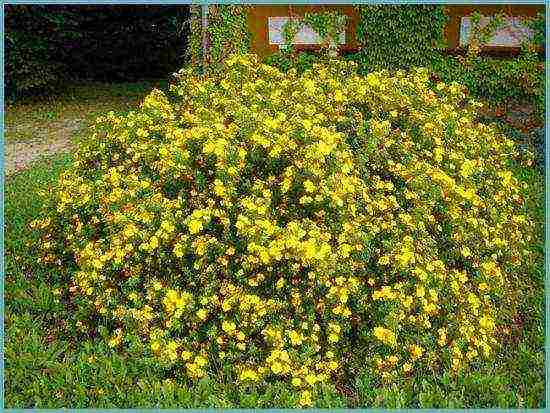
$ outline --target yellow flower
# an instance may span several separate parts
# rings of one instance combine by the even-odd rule
[[[316,187],[315,186],[311,180],[306,180],[305,182],[304,180],[304,185],[306,192],[307,192],[311,193],[315,191]]]
[[[300,345],[302,342],[302,340],[301,335],[294,330],[291,330],[288,334],[291,341],[291,344],[294,346]]]
[[[475,162],[468,160],[466,160],[463,164],[460,171],[461,176],[465,178],[469,177],[475,170]]]
[[[299,405],[303,407],[310,406],[314,403],[312,403],[311,395],[310,391],[306,390],[302,391],[300,400],[299,401]]]
[[[304,82],[304,86],[306,91],[310,94],[313,94],[315,91],[315,82],[311,79],[306,79]]]
[[[277,360],[276,360],[272,363],[271,367],[271,371],[276,374],[279,374],[283,371],[283,367],[281,363]]]
[[[478,286],[478,288],[480,292],[484,292],[489,290],[489,287],[487,283],[481,282]]]
[[[222,323],[222,327],[223,331],[230,335],[235,331],[236,327],[236,326],[233,322],[229,321],[223,321]]]
[[[207,359],[202,356],[199,355],[195,357],[195,364],[196,364],[200,367],[204,367],[207,363]]]
[[[398,361],[398,357],[394,355],[390,355],[392,356],[388,357],[388,361],[391,365],[395,365]]]
[[[158,341],[155,341],[151,342],[151,350],[154,352],[158,352],[160,348],[160,343]]]
[[[137,229],[135,225],[131,224],[128,224],[124,229],[124,235],[128,238],[130,238],[137,233]]]
[[[175,228],[173,224],[167,221],[163,221],[161,224],[161,228],[165,231],[169,233],[171,233],[175,231]]]
[[[452,361],[452,365],[453,369],[457,370],[458,368],[459,370],[460,364],[460,359],[456,358],[453,358]]]
[[[226,189],[222,181],[218,179],[217,178],[214,182],[214,193],[219,196],[223,197],[225,195],[226,191]]]
[[[415,360],[421,357],[423,353],[423,348],[415,344],[414,344],[410,346],[411,357],[412,355],[413,360]]]
[[[396,340],[394,332],[390,330],[383,327],[375,327],[374,329],[374,333],[375,337],[384,343],[390,345],[394,345],[396,344]]]
[[[225,312],[229,311],[231,308],[232,307],[230,302],[228,301],[230,300],[224,300],[222,304],[222,310]]]
[[[311,373],[306,375],[305,380],[309,386],[313,387],[317,381],[317,378],[315,374],[314,374]]]
[[[195,234],[201,231],[203,227],[203,225],[202,221],[193,219],[189,221],[188,226],[189,230],[191,234]]]
[[[484,315],[484,316],[480,318],[479,323],[481,327],[487,330],[491,330],[495,327],[495,323],[493,319],[491,317]]]
[[[184,253],[183,247],[181,244],[177,243],[176,243],[173,250],[175,256],[179,258],[183,257]]]
[[[207,318],[208,314],[208,311],[206,309],[202,308],[198,310],[196,314],[197,314],[198,318],[203,321]]]
[[[471,254],[471,252],[469,248],[467,247],[463,247],[461,251],[462,255],[466,258],[468,258]]]
[[[240,380],[241,379],[243,381],[248,380],[257,381],[259,380],[259,376],[258,375],[254,370],[250,369],[245,369],[241,374]]]
[[[439,332],[438,343],[440,346],[444,346],[445,345],[447,340],[446,330],[445,328],[441,328],[437,331]]]
[[[110,347],[116,347],[116,346],[120,345],[121,341],[121,337],[117,335],[110,339],[108,343]]]

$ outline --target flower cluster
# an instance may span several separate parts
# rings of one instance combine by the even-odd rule
[[[41,263],[61,263],[71,271],[66,296],[90,312],[109,333],[108,342],[114,348],[138,340],[165,364],[182,369],[192,380],[214,373],[223,364],[243,387],[281,379],[296,387],[300,405],[312,405],[320,384],[341,380],[351,353],[365,354],[364,365],[371,365],[384,381],[429,369],[460,371],[480,358],[492,358],[498,343],[499,301],[506,292],[508,275],[520,270],[530,256],[529,245],[533,224],[523,211],[522,186],[509,170],[515,145],[492,128],[475,120],[478,103],[466,100],[463,89],[455,84],[432,84],[422,70],[390,76],[383,71],[359,77],[353,63],[334,61],[300,75],[260,64],[254,55],[228,58],[222,73],[202,78],[184,70],[168,95],[154,89],[137,110],[124,115],[108,114],[97,119],[90,142],[80,147],[73,166],[62,175],[48,210],[34,225],[41,231]],[[89,319],[82,318],[80,325],[92,327]]]

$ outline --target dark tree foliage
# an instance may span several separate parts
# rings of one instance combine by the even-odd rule
[[[113,5],[7,5],[5,14],[6,52],[5,67],[7,92],[13,94],[51,90],[67,79],[85,79],[105,81],[130,81],[148,78],[166,77],[184,64],[185,47],[188,32],[186,23],[189,11],[187,6]]]

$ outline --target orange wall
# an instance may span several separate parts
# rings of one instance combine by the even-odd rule
[[[295,15],[302,16],[307,12],[327,11],[336,9],[350,18],[346,31],[346,49],[359,47],[356,37],[356,28],[359,21],[359,13],[353,6],[327,5],[304,6],[300,5],[259,5],[249,7],[248,22],[252,37],[251,42],[252,50],[261,56],[265,56],[278,51],[278,45],[269,45],[268,32],[268,17]],[[447,7],[449,18],[449,22],[445,30],[445,35],[447,39],[449,48],[454,49],[459,45],[460,24],[461,17],[466,15],[477,9],[483,15],[490,15],[500,11],[504,11],[511,15],[532,16],[544,11],[544,5],[451,5]]]
[[[493,15],[502,11],[510,15],[533,17],[539,12],[544,12],[544,5],[454,5],[452,6],[448,6],[449,21],[446,28],[445,33],[448,43],[449,48],[453,48],[458,47],[459,43],[461,17],[465,16],[476,10],[480,12],[483,15]]]
[[[265,56],[278,51],[278,45],[269,45],[268,30],[268,17],[295,15],[296,16],[302,16],[307,12],[319,12],[337,9],[342,13],[347,15],[350,19],[346,31],[346,45],[357,46],[356,35],[356,29],[359,19],[359,15],[353,6],[318,5],[314,6],[290,5],[270,5],[266,6],[252,6],[249,10],[248,18],[249,26],[252,35],[251,44],[252,50],[261,56]]]

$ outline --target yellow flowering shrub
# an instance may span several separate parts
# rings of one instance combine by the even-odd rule
[[[139,342],[165,365],[182,370],[191,380],[214,374],[223,366],[241,386],[281,380],[298,389],[298,405],[312,405],[320,385],[334,383],[342,378],[351,354],[366,354],[363,362],[384,379],[437,369],[459,372],[481,358],[490,359],[498,348],[499,326],[509,322],[499,311],[506,301],[510,280],[527,265],[533,224],[524,211],[521,185],[511,172],[515,144],[490,126],[476,122],[477,102],[467,100],[461,87],[455,84],[431,84],[425,71],[357,75],[354,63],[335,61],[299,75],[292,69],[286,74],[247,55],[228,58],[223,72],[203,78],[183,70],[169,95],[155,89],[137,110],[124,115],[108,114],[97,119],[90,141],[79,148],[73,166],[62,175],[43,216],[32,225],[41,231],[41,263],[63,267],[68,281],[63,296],[80,310],[82,329],[100,329],[113,348]]]

